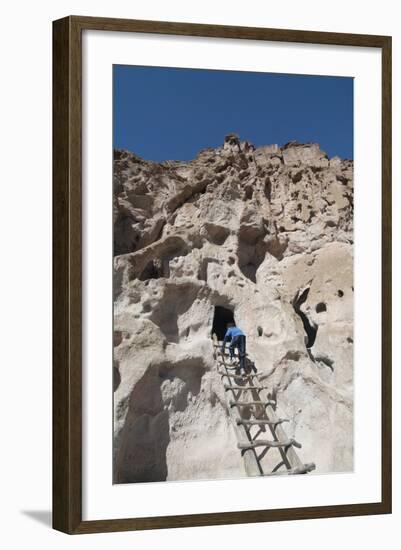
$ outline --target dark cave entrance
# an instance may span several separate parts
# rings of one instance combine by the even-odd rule
[[[306,340],[306,348],[311,348],[314,344],[316,338],[317,330],[317,326],[313,325],[309,320],[307,316],[301,309],[302,304],[306,301],[309,293],[310,288],[308,287],[301,292],[299,291],[295,297],[293,302],[293,306],[295,311],[300,317],[302,321],[305,332],[307,337]]]
[[[213,322],[212,330],[212,334],[216,334],[219,341],[223,341],[227,328],[227,323],[235,323],[234,312],[230,309],[220,306],[215,306]]]

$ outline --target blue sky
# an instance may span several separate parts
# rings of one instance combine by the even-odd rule
[[[227,71],[148,67],[115,65],[113,69],[113,147],[127,149],[148,160],[188,160],[194,158],[201,148],[221,146],[226,134],[233,132],[257,146],[274,143],[281,145],[292,140],[303,142],[317,142],[330,157],[337,155],[343,158],[353,159],[353,78]]]

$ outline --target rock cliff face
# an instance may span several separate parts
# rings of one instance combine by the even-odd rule
[[[303,462],[316,462],[316,473],[348,471],[353,469],[353,163],[336,157],[329,160],[316,144],[289,143],[281,148],[275,145],[256,148],[233,134],[226,137],[222,148],[202,150],[192,162],[148,162],[127,151],[114,151],[114,482],[150,481],[242,477],[246,474],[226,405],[223,387],[213,359],[212,331],[221,339],[231,315],[247,335],[247,350],[262,377],[263,384],[277,387],[278,413],[290,419],[284,430],[303,444],[298,454]]]

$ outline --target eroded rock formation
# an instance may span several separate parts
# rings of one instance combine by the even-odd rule
[[[202,150],[193,161],[149,162],[121,149],[114,152],[114,428],[114,482],[123,482],[240,477],[246,475],[227,408],[220,376],[216,373],[211,336],[212,328],[221,339],[226,321],[231,314],[247,335],[248,352],[262,376],[262,382],[277,386],[278,414],[291,419],[285,428],[288,436],[303,442],[299,455],[304,462],[316,462],[316,473],[353,470],[353,162],[336,157],[329,159],[316,144],[289,143],[281,148],[275,145],[256,148],[231,133],[220,148]]]

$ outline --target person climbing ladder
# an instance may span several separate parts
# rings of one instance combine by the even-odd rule
[[[239,356],[240,370],[243,370],[244,374],[246,373],[245,365],[246,351],[246,336],[240,328],[236,327],[234,323],[232,322],[227,324],[227,330],[223,341],[221,351],[223,355],[225,351],[225,345],[228,340],[230,340],[229,350],[231,362],[234,358],[234,351],[237,347]]]

